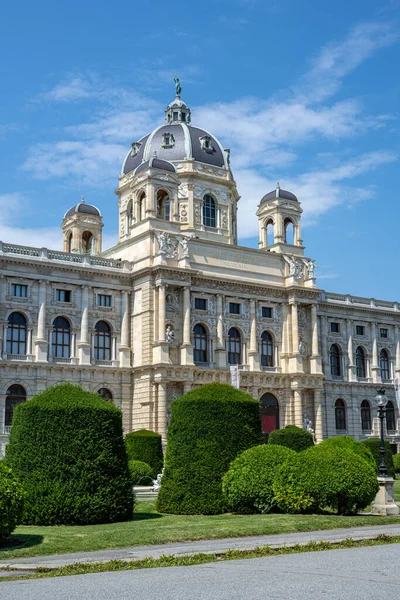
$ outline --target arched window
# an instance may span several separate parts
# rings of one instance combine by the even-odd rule
[[[110,390],[106,388],[100,388],[97,393],[104,399],[110,401],[114,400],[113,399],[113,396]]]
[[[27,323],[26,318],[20,312],[13,312],[8,318],[7,335],[6,350],[7,354],[26,355],[26,345]]]
[[[82,235],[82,249],[85,254],[90,254],[93,252],[93,248],[94,238],[91,232],[87,231],[84,231]]]
[[[346,407],[344,401],[341,399],[337,399],[335,403],[335,416],[336,430],[346,430]]]
[[[69,358],[70,354],[70,325],[67,319],[63,317],[58,317],[53,321],[52,342],[52,357],[59,358]]]
[[[241,364],[241,337],[240,333],[237,328],[231,327],[228,333],[227,349],[228,355],[228,364],[233,365]]]
[[[370,404],[367,400],[363,400],[361,404],[361,425],[362,431],[369,431],[372,429],[371,420],[371,411]]]
[[[287,217],[284,221],[284,235],[285,243],[289,244],[294,245],[294,225],[291,219]]]
[[[203,199],[203,225],[207,227],[211,227],[216,228],[216,207],[215,200],[208,194],[206,194]]]
[[[201,324],[196,324],[193,329],[194,339],[194,363],[208,363],[208,353],[207,349],[208,341],[207,331],[205,327]]]
[[[7,391],[6,399],[5,412],[5,421],[4,423],[6,427],[11,427],[12,423],[13,410],[18,404],[26,400],[26,392],[24,388],[20,385],[14,384],[9,387]]]
[[[389,380],[390,378],[390,366],[388,352],[384,349],[383,348],[380,352],[380,361],[381,379],[384,380]]]
[[[264,331],[261,336],[260,353],[261,362],[261,366],[268,367],[274,367],[274,353],[273,340],[272,335],[268,331]]]
[[[142,192],[138,200],[138,220],[140,221],[144,219],[145,207],[145,200],[146,196],[144,192]]]
[[[157,217],[166,220],[170,221],[170,199],[166,191],[162,190],[158,190],[157,195]]]
[[[273,394],[269,393],[265,393],[260,400],[260,415],[262,426],[262,430],[264,437],[265,441],[267,441],[268,435],[271,432],[279,428],[279,405],[277,400]]]
[[[73,236],[72,232],[68,234],[67,241],[67,252],[71,253],[72,251],[72,246]]]
[[[128,204],[127,208],[126,217],[127,223],[126,221],[127,226],[126,228],[128,232],[131,227],[132,227],[133,221],[133,211],[132,202],[131,200]]]
[[[272,219],[269,219],[266,224],[266,246],[270,246],[275,243],[274,242],[274,223]]]
[[[361,378],[365,378],[366,376],[366,363],[365,352],[363,348],[359,346],[358,348],[357,346],[355,357],[356,355],[356,371],[357,377]]]
[[[393,402],[389,400],[387,403],[386,408],[386,418],[387,430],[390,431],[395,431],[396,429],[396,421],[395,410]]]
[[[341,366],[341,354],[339,346],[336,344],[332,344],[330,348],[330,363],[331,375],[339,377],[342,375]]]
[[[109,325],[104,321],[97,321],[95,329],[96,330],[94,344],[94,356],[95,360],[102,360],[111,361],[111,329]]]

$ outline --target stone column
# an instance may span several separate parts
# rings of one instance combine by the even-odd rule
[[[80,353],[80,364],[90,364],[90,352],[91,346],[89,336],[89,287],[84,285],[81,288],[81,309],[82,311],[81,320],[80,341],[78,345]]]
[[[399,327],[395,325],[394,331],[395,329],[395,349],[396,347],[395,356],[395,372],[398,376],[400,373],[400,344]]]
[[[191,329],[190,325],[191,317],[191,308],[190,289],[187,285],[183,289],[183,343],[181,347],[181,365],[193,365],[193,347],[191,343]]]
[[[322,355],[324,371],[326,376],[330,376],[330,372],[328,355],[327,342],[327,319],[325,316],[321,316],[321,341]]]
[[[314,390],[314,404],[315,424],[314,422],[315,438],[317,443],[322,442],[324,437],[323,434],[323,396],[324,398],[323,390]]]
[[[158,310],[159,314],[158,325],[158,333],[160,342],[165,342],[166,318],[166,286],[163,284],[158,287]]]
[[[312,339],[312,349],[310,361],[310,371],[314,374],[318,373],[322,373],[322,363],[321,358],[319,354],[318,341],[318,326],[317,307],[314,303],[311,307],[311,317]]]
[[[215,351],[216,363],[217,368],[227,368],[227,361],[225,345],[224,341],[223,328],[223,294],[217,294],[216,313],[217,311],[217,346]]]
[[[298,354],[299,350],[298,326],[298,311],[296,302],[292,302],[291,305],[292,328],[292,354]]]
[[[348,371],[347,376],[348,374],[348,381],[356,381],[355,367],[354,363],[353,346],[353,328],[352,321],[349,319],[346,320],[347,336],[347,353],[348,363],[347,367]]]
[[[372,321],[370,325],[371,327],[372,349],[372,362],[371,369],[372,379],[374,383],[381,383],[381,377],[380,368],[378,362],[377,336],[376,327],[376,323]]]
[[[157,387],[158,391],[158,409],[157,416],[158,428],[158,432],[162,437],[162,441],[164,446],[166,444],[167,426],[167,384],[164,382],[159,382]]]
[[[129,292],[125,290],[121,290],[121,341],[119,349],[119,356],[120,366],[125,367],[130,367],[130,358],[129,335],[129,308],[128,310],[129,302]]]
[[[26,354],[28,358],[28,360],[31,359],[32,361],[32,327],[29,327],[27,331],[27,337],[26,350]]]
[[[48,358],[48,341],[46,337],[46,306],[47,286],[47,282],[43,280],[40,280],[39,285],[39,309],[38,320],[37,337],[35,342],[36,348],[36,362],[47,362]]]
[[[302,399],[302,395],[300,390],[295,389],[293,392],[294,414],[294,423],[297,427],[302,428],[303,428],[303,414]]]
[[[71,336],[70,355],[71,362],[72,364],[76,364],[76,333],[72,331]]]
[[[7,323],[3,325],[3,359],[5,360],[7,357],[7,337],[8,327]]]
[[[249,358],[249,366],[251,371],[256,371],[260,370],[260,358],[257,343],[257,332],[256,315],[256,311],[257,305],[255,300],[250,300],[250,339],[248,356]]]

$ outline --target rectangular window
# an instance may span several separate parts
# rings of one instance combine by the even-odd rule
[[[364,326],[360,325],[356,325],[356,335],[363,336],[364,334],[365,329]]]
[[[207,309],[207,299],[199,298],[195,298],[195,309],[198,310],[202,310],[206,311]]]
[[[272,309],[271,307],[267,307],[263,306],[262,309],[262,317],[265,318],[272,318]]]
[[[19,284],[11,284],[11,295],[15,297],[22,297],[26,298],[27,296],[28,287],[27,285]]]
[[[173,121],[178,121],[178,112],[175,112],[174,110],[173,115]]]
[[[67,303],[71,302],[71,292],[70,290],[60,289],[56,289],[56,301],[59,302],[67,302]]]
[[[331,322],[330,327],[331,325],[331,332],[338,333],[340,332],[340,324],[336,322]]]
[[[97,296],[97,304],[98,306],[107,307],[111,307],[112,303],[112,297],[111,295],[99,294]]]
[[[380,331],[380,337],[383,338],[388,338],[388,329],[386,328],[381,328]]]
[[[240,314],[240,307],[241,307],[240,303],[229,302],[229,313],[232,314]]]

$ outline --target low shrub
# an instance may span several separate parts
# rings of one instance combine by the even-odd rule
[[[200,386],[173,402],[169,429],[164,472],[157,500],[157,511],[175,514],[218,514],[227,511],[227,505],[222,492],[222,477],[228,471],[230,463],[242,452],[248,448],[262,444],[261,422],[259,414],[259,403],[250,395],[227,384],[215,383]]]
[[[381,460],[380,453],[380,438],[370,438],[362,442],[371,452],[376,462],[377,470],[379,469],[380,461]],[[385,440],[385,460],[389,475],[395,479],[396,473],[395,468],[393,462],[393,455],[391,449],[390,443]]]
[[[337,436],[325,440],[318,445],[318,449],[329,448],[340,448],[350,450],[354,452],[366,460],[376,469],[376,461],[369,448],[364,444],[355,440],[349,436]]]
[[[125,441],[128,458],[129,461],[133,460],[145,462],[152,468],[152,476],[155,478],[158,474],[162,472],[163,464],[162,440],[161,435],[153,431],[143,429],[129,433],[125,437]]]
[[[142,461],[130,460],[128,464],[131,478],[132,485],[140,485],[147,486],[152,485],[153,479],[153,469],[146,463]]]
[[[396,474],[399,474],[400,472],[400,453],[393,455],[393,461],[394,467]]]
[[[21,520],[25,495],[21,485],[20,485],[12,473],[12,471],[0,460],[0,545],[4,543]]]
[[[234,512],[249,513],[268,513],[276,506],[272,485],[276,470],[280,466],[286,461],[297,455],[294,451],[283,446],[275,445],[261,445],[249,449],[240,454],[231,464],[228,471],[224,476],[222,482],[222,489],[228,505]]]
[[[365,459],[348,449],[337,447],[323,447],[317,446],[295,455],[294,460],[288,461],[281,466],[273,482],[273,492],[279,508],[283,511],[297,513],[320,512],[328,508],[336,510],[340,514],[354,514],[368,506],[374,498],[379,487],[377,481],[375,468]]]
[[[20,404],[15,408],[12,428],[6,450],[5,461],[27,493],[24,507],[22,523],[33,525],[53,525],[92,524],[126,520],[132,518],[133,504],[133,494],[122,430],[122,412],[110,402],[106,401],[96,393],[90,393],[77,386],[67,383],[48,388],[28,401]]]
[[[268,444],[284,446],[298,452],[305,450],[310,447],[314,446],[313,436],[310,432],[293,425],[289,425],[282,429],[279,429],[271,432],[268,438]]]

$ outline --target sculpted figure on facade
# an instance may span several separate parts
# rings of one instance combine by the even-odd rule
[[[178,258],[178,243],[169,233],[165,232],[159,232],[155,231],[159,245],[159,255],[163,256],[166,258]]]
[[[289,276],[292,276],[296,281],[300,281],[304,278],[303,269],[303,264],[301,260],[291,255],[283,255],[283,257],[289,266]]]
[[[182,258],[187,258],[190,256],[189,251],[189,242],[194,236],[194,234],[189,234],[191,235],[179,236],[177,239],[182,248]]]
[[[315,265],[315,261],[310,259],[303,259],[303,263],[305,264],[307,272],[307,279],[313,279],[314,277]]]
[[[165,338],[167,343],[173,345],[175,342],[175,333],[172,327],[168,324],[166,328],[165,334]]]

